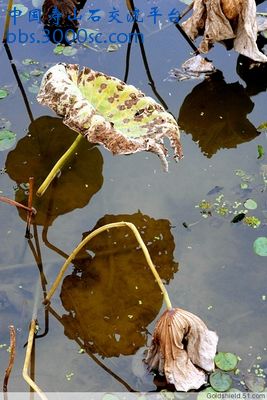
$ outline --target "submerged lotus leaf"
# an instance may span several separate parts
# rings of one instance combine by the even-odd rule
[[[256,15],[256,4],[255,0],[194,0],[193,15],[182,24],[184,30],[193,40],[200,35],[203,35],[203,39],[200,44],[199,50],[205,54],[212,46],[216,42],[228,41],[227,46],[230,39],[234,48],[239,53],[256,61],[263,62],[267,62],[267,58],[264,54],[260,52],[257,46],[257,35],[258,29]]]
[[[54,165],[55,161],[60,158],[73,142],[77,134],[65,126],[59,118],[45,117],[40,117],[30,124],[28,134],[18,142],[16,148],[8,154],[6,162],[6,167],[8,175],[17,183],[18,187],[15,197],[16,201],[27,205],[28,200],[27,183],[32,175],[35,179],[35,191],[46,177]],[[81,142],[74,155],[64,167],[61,172],[60,181],[56,177],[53,182],[42,197],[34,196],[34,201],[33,205],[37,211],[34,222],[38,225],[47,226],[51,225],[56,217],[69,212],[77,208],[81,208],[87,205],[93,195],[101,188],[103,181],[102,171],[103,161],[100,151],[84,140],[84,143]],[[22,219],[26,219],[27,215],[24,210],[18,209],[19,213]]]
[[[75,266],[74,272],[65,278],[62,286],[61,297],[63,307],[68,311],[68,315],[63,315],[62,320],[65,327],[65,334],[71,339],[79,337],[85,342],[83,347],[104,357],[135,354],[139,348],[146,344],[147,336],[147,326],[154,320],[162,306],[163,297],[133,233],[126,227],[108,230],[92,239],[74,262]],[[178,269],[178,265],[173,258],[175,243],[170,230],[171,226],[169,221],[165,219],[156,220],[139,212],[132,215],[107,215],[100,220],[93,230],[108,223],[123,221],[131,222],[136,226],[149,250],[152,259],[160,275],[168,283]]]
[[[167,171],[168,165],[166,158],[167,150],[162,142],[165,137],[169,138],[176,158],[182,158],[181,145],[179,139],[180,135],[178,126],[172,115],[165,111],[163,107],[150,97],[146,97],[141,91],[131,85],[126,85],[123,81],[88,68],[79,69],[79,65],[64,64],[60,63],[54,66],[48,70],[43,79],[39,94],[37,98],[40,103],[51,108],[59,115],[64,117],[63,122],[69,127],[84,135],[90,142],[102,144],[114,154],[130,154],[144,150],[156,153],[162,161]]]
[[[259,377],[254,374],[250,373],[245,376],[245,383],[247,388],[252,392],[263,392],[265,389],[265,379],[261,377]]]
[[[188,391],[192,389],[198,389],[206,383],[206,375],[204,371],[212,371],[214,368],[214,359],[218,341],[218,337],[216,333],[209,330],[202,320],[194,314],[179,308],[165,311],[158,321],[155,328],[152,339],[152,343],[150,347],[145,361],[148,365],[150,371],[156,370],[160,373],[165,375],[168,383],[174,384],[177,391]]]

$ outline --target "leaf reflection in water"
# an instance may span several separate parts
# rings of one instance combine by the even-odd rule
[[[64,279],[60,296],[64,307],[69,313],[62,318],[65,329],[65,333],[71,340],[80,336],[92,353],[97,353],[104,357],[135,354],[139,348],[146,344],[147,336],[147,326],[154,320],[161,308],[163,299],[140,248],[138,248],[135,237],[126,227],[118,230],[112,230],[105,232],[91,240],[86,249],[88,256],[86,260],[83,253],[76,261],[73,273]],[[97,222],[93,230],[105,224],[122,221],[132,222],[136,226],[149,250],[153,261],[160,275],[167,284],[178,269],[178,265],[173,258],[173,253],[175,246],[173,237],[170,231],[170,222],[164,219],[156,220],[139,212],[132,215],[107,215]]]

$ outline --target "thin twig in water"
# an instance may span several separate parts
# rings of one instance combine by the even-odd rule
[[[16,202],[16,201],[3,196],[0,196],[0,201],[1,201],[8,204],[16,207],[21,208],[25,210],[34,214],[36,214],[36,212],[35,208],[31,207],[31,208],[28,207],[23,205],[23,204]]]
[[[34,177],[30,177],[29,180],[29,187],[28,204],[28,208],[31,209],[32,209],[33,195],[34,181]],[[27,216],[27,223],[25,237],[28,239],[30,239],[30,228],[32,216],[32,211],[28,211]]]
[[[16,353],[16,333],[15,329],[13,325],[12,324],[9,328],[10,334],[10,355],[8,368],[6,370],[3,385],[3,392],[7,392],[8,387],[8,383],[11,372],[14,365]]]
[[[33,344],[35,338],[36,320],[32,320],[30,325],[30,329],[28,338],[28,342],[27,346],[25,359],[23,369],[23,377],[24,379],[29,385],[39,396],[42,400],[48,400],[45,394],[31,378],[28,373],[30,363]]]

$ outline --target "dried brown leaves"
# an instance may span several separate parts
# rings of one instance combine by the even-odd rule
[[[256,16],[256,5],[255,0],[195,0],[192,16],[182,24],[184,30],[193,40],[200,35],[204,36],[199,48],[200,52],[207,53],[215,42],[221,42],[229,39],[233,39],[233,46],[236,51],[256,61],[263,62],[267,62],[267,57],[259,51],[256,43],[258,30]]]
[[[63,64],[57,64],[48,70],[43,79],[39,94],[37,99],[40,103],[48,106],[59,115],[64,117],[63,122],[70,128],[82,134],[92,143],[98,143],[103,145],[114,154],[130,154],[142,151],[150,151],[156,153],[161,159],[166,170],[169,168],[166,158],[168,152],[163,143],[164,138],[169,138],[171,145],[174,150],[174,157],[181,159],[182,153],[179,129],[177,123],[171,114],[165,111],[163,107],[150,97],[145,96],[141,91],[131,85],[126,85],[123,81],[88,68],[79,69],[79,65]]]
[[[201,319],[193,314],[178,308],[165,311],[157,323],[153,336],[152,343],[149,349],[147,357],[145,361],[148,364],[149,370],[157,370],[161,373],[165,374],[168,383],[174,384],[177,391],[187,391],[200,388],[206,381],[205,371],[212,371],[214,368],[214,359],[216,352],[218,338],[216,333],[209,330]]]

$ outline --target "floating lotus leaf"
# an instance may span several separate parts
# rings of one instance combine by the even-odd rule
[[[255,253],[260,256],[267,256],[267,237],[258,237],[254,242],[253,246],[254,250]]]
[[[254,374],[250,373],[245,376],[245,383],[247,388],[252,392],[263,392],[265,388],[265,379],[261,377],[259,377]]]
[[[9,149],[15,144],[16,140],[16,135],[14,132],[4,129],[6,130],[0,130],[0,151],[8,150]]]
[[[232,385],[232,378],[227,373],[219,371],[216,371],[210,375],[210,383],[213,389],[219,392],[224,392],[228,391],[231,387]]]
[[[0,89],[0,100],[6,98],[8,95],[8,91],[4,89]]]
[[[238,359],[236,355],[232,353],[226,352],[219,352],[215,357],[215,359],[214,360],[217,367],[224,371],[230,371],[235,369],[238,363]]]
[[[57,114],[64,117],[63,122],[69,127],[85,136],[89,142],[102,144],[114,154],[130,154],[145,150],[156,153],[162,161],[166,170],[168,169],[168,164],[166,159],[167,151],[163,143],[165,136],[169,138],[176,158],[182,158],[179,129],[175,119],[162,106],[133,86],[127,85],[118,79],[93,70],[89,68],[84,68],[80,70],[78,65],[64,64],[60,63],[54,66],[48,70],[43,79],[38,97],[38,101],[54,110]]]
[[[247,118],[247,114],[253,110],[254,105],[246,93],[242,85],[238,83],[226,83],[221,72],[217,72],[196,86],[192,91],[185,99],[180,110],[178,121],[179,125],[186,133],[191,134],[194,141],[197,142],[203,153],[210,159],[218,150],[225,148],[236,148],[239,144],[247,142],[252,140],[260,134]]]
[[[30,124],[28,134],[18,142],[16,148],[7,155],[6,166],[7,172],[11,178],[17,183],[19,188],[16,192],[16,201],[27,204],[27,184],[31,175],[35,178],[35,188],[37,189],[46,177],[55,163],[74,141],[77,134],[69,129],[62,123],[61,119],[49,117],[41,117]],[[34,196],[34,201],[33,205],[37,211],[35,218],[36,224],[46,226],[51,225],[55,218],[60,215],[67,213],[77,208],[81,208],[87,205],[93,195],[101,188],[103,181],[102,172],[103,160],[100,151],[84,140],[77,149],[74,156],[65,166],[61,171],[60,182],[56,178],[53,183],[42,197],[38,197]],[[25,220],[27,215],[24,211],[19,210],[20,217]]]
[[[68,276],[64,279],[61,293],[62,304],[69,314],[62,317],[62,321],[65,327],[65,334],[72,339],[79,337],[91,351],[105,357],[135,354],[138,349],[146,344],[147,336],[147,327],[156,317],[162,306],[163,297],[140,248],[132,232],[126,227],[105,232],[91,240],[84,251],[75,262],[76,267],[73,274]],[[173,278],[174,274],[178,269],[178,265],[173,259],[173,253],[175,246],[173,237],[170,231],[171,227],[169,221],[164,219],[155,220],[139,212],[132,215],[107,215],[100,220],[93,230],[108,223],[123,221],[132,222],[136,226],[149,250],[152,259],[161,277],[167,282]]]
[[[254,210],[258,207],[257,206],[256,200],[255,202],[253,199],[247,199],[244,203],[244,207],[249,210]]]

